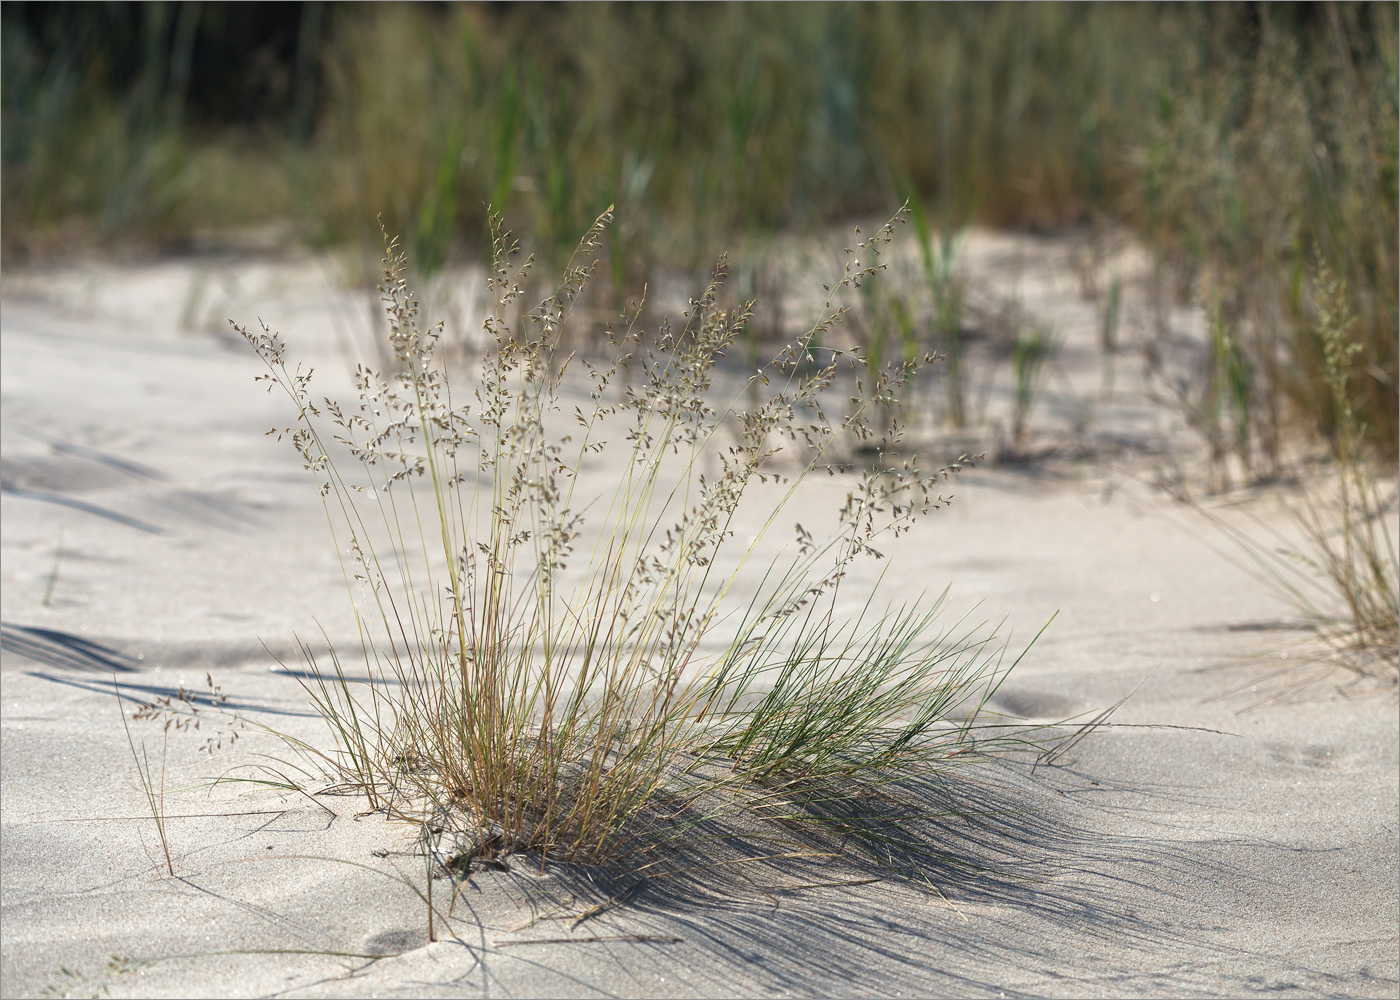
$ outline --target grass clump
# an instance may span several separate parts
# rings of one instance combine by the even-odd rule
[[[521,299],[530,263],[495,219],[487,350],[468,394],[454,389],[437,350],[439,329],[422,326],[398,245],[389,243],[382,292],[395,368],[385,373],[359,368],[354,403],[317,399],[276,333],[241,330],[269,368],[263,379],[289,396],[298,422],[285,430],[319,484],[342,560],[369,681],[352,682],[336,650],[324,674],[310,645],[308,689],[336,740],[319,759],[391,811],[413,801],[468,834],[466,854],[487,844],[600,863],[666,810],[673,817],[700,800],[732,804],[820,787],[823,800],[854,798],[903,773],[941,769],[967,759],[975,735],[979,751],[1012,744],[1023,735],[983,720],[982,711],[1006,672],[1004,641],[985,628],[935,629],[935,606],[843,611],[841,586],[851,567],[950,499],[938,489],[959,467],[923,472],[913,460],[889,464],[896,423],[879,444],[875,463],[847,478],[834,532],[822,538],[799,524],[776,556],[766,546],[806,477],[844,472],[840,457],[876,435],[874,417],[908,386],[918,360],[873,370],[859,352],[833,349],[829,338],[847,310],[838,298],[873,275],[899,218],[855,245],[814,326],[757,370],[740,376],[721,361],[749,320],[752,303],[723,306],[723,261],[679,328],[642,336],[635,303],[608,337],[609,357],[596,363],[568,352],[570,309],[591,277],[609,211],[590,228],[553,295],[528,310]],[[722,382],[744,403],[716,406]],[[827,344],[818,362],[808,350],[821,336]]]
[[[1314,563],[1344,600],[1351,631],[1362,646],[1391,651],[1400,643],[1400,557],[1385,520],[1395,496],[1385,500],[1367,465],[1363,447],[1363,430],[1358,424],[1349,392],[1355,360],[1364,348],[1350,337],[1357,318],[1350,313],[1346,288],[1321,263],[1318,273],[1321,294],[1319,332],[1324,348],[1324,376],[1339,423],[1335,447],[1338,531],[1327,531],[1317,516],[1303,516],[1319,558]],[[1308,514],[1316,515],[1316,507],[1307,507]]]
[[[1272,543],[1264,542],[1217,521],[1249,558],[1266,582],[1300,613],[1337,654],[1343,664],[1357,671],[1397,679],[1396,647],[1400,642],[1400,557],[1389,525],[1398,499],[1393,482],[1383,485],[1374,477],[1375,456],[1367,452],[1365,431],[1353,406],[1354,366],[1366,348],[1355,338],[1356,317],[1351,311],[1346,287],[1321,257],[1315,260],[1316,336],[1322,346],[1323,376],[1338,425],[1327,467],[1287,504],[1288,513],[1302,540],[1302,545],[1271,529]]]

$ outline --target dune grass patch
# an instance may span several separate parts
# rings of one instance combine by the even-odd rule
[[[557,858],[604,862],[639,832],[701,801],[772,809],[775,794],[797,816],[807,794],[826,803],[859,797],[904,774],[933,772],[1032,741],[1035,734],[988,713],[986,705],[1009,670],[1006,638],[993,628],[939,623],[939,602],[884,606],[869,592],[852,602],[848,574],[950,500],[947,484],[960,465],[924,471],[914,458],[892,460],[900,424],[883,418],[925,357],[873,368],[859,350],[835,348],[845,295],[873,275],[901,217],[854,245],[808,332],[742,375],[723,359],[749,319],[753,303],[724,304],[724,262],[679,324],[642,334],[635,303],[607,334],[608,355],[595,361],[570,352],[570,309],[593,274],[609,211],[588,231],[553,294],[531,308],[522,300],[532,263],[495,220],[486,352],[473,371],[448,373],[435,328],[422,324],[398,244],[388,242],[382,291],[394,368],[356,372],[357,398],[344,403],[318,396],[275,332],[239,329],[267,365],[266,388],[286,393],[297,420],[277,433],[291,440],[319,487],[342,562],[368,682],[351,681],[347,651],[304,642],[307,691],[331,730],[332,748],[297,747],[383,809],[431,817],[443,861],[471,852],[532,850]],[[831,531],[804,526],[792,512],[800,487],[829,476],[840,485]],[[807,349],[821,337],[821,361]]]

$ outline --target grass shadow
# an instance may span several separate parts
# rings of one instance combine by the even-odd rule
[[[750,819],[703,819],[661,857],[641,864],[625,851],[609,866],[549,865],[549,884],[520,870],[539,865],[538,855],[517,859],[511,873],[479,871],[471,877],[509,885],[536,917],[497,945],[607,940],[637,942],[674,964],[707,968],[722,983],[741,975],[760,989],[819,995],[838,982],[846,993],[876,993],[899,981],[927,989],[1015,994],[1007,979],[1054,978],[1071,950],[1150,954],[1185,949],[1209,961],[1227,962],[1241,954],[1233,944],[1219,939],[1219,918],[1198,904],[1203,886],[1230,885],[1247,896],[1267,889],[1267,880],[1229,857],[1236,851],[1293,852],[1295,848],[1226,837],[1197,842],[1113,831],[1181,803],[1182,788],[1113,788],[1091,775],[1060,767],[1031,773],[1029,761],[983,761],[975,772],[912,779],[859,802],[808,803],[808,824],[785,824],[782,846]],[[1130,803],[1136,793],[1155,800],[1145,809]],[[1102,791],[1091,804],[1075,794]],[[675,943],[691,954],[667,951]],[[560,910],[561,895],[573,902]]]

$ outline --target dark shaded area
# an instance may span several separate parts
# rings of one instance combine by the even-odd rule
[[[166,528],[93,502],[72,497],[70,493],[116,488],[128,484],[131,479],[149,483],[164,483],[168,479],[158,470],[104,451],[60,441],[49,443],[54,454],[0,459],[0,488],[6,495],[65,506],[151,534],[166,534]],[[254,510],[239,500],[200,490],[165,488],[148,498],[156,505],[183,518],[220,529],[238,531],[258,522]]]
[[[161,472],[143,464],[97,449],[62,441],[55,441],[50,445],[55,453],[69,455],[99,463],[115,470],[137,478],[161,481],[166,478]]]
[[[205,643],[186,645],[148,644],[142,654],[134,654],[110,645],[58,630],[7,623],[0,624],[0,647],[6,653],[46,667],[78,671],[80,676],[63,676],[43,671],[29,671],[30,675],[52,683],[106,695],[113,693],[111,677],[89,679],[82,674],[144,674],[148,683],[126,678],[120,682],[121,697],[135,705],[161,698],[179,699],[181,686],[154,682],[153,667],[163,667],[168,670],[191,670],[198,677],[202,671],[216,670],[278,655],[264,646]],[[254,712],[312,718],[317,717],[317,712],[273,708],[259,701],[225,698],[217,703],[220,710]],[[292,669],[281,669],[277,672],[302,681],[337,683],[341,678]],[[206,693],[192,692],[197,703],[209,700]],[[368,678],[345,677],[349,683],[368,683]]]
[[[14,497],[35,500],[67,507],[100,517],[145,533],[159,535],[166,534],[165,529],[147,522],[109,509],[98,505],[60,494],[23,489],[4,488],[3,493]]]
[[[363,945],[364,950],[369,954],[385,956],[393,956],[425,946],[429,942],[425,927],[390,930],[377,933],[368,938]]]
[[[96,464],[67,456],[57,455],[0,458],[0,488],[7,490],[28,490],[44,492],[70,492],[100,489],[124,483],[126,479],[118,471],[130,474],[130,470],[118,468],[107,463]]]
[[[161,111],[203,129],[256,123],[286,129],[306,128],[324,107],[325,52],[335,41],[340,20],[355,20],[357,4],[298,0],[241,2],[29,2],[18,0],[3,5],[3,30],[24,36],[30,58],[45,68],[60,64],[69,72],[113,93],[143,92]],[[569,51],[576,40],[564,29],[574,16],[554,3],[474,3],[476,18],[517,44],[533,44],[542,58],[566,73],[577,68],[579,53]],[[1209,30],[1237,52],[1250,55],[1260,50],[1266,21],[1306,37],[1327,29],[1325,3],[1274,4],[1246,2],[1211,4],[1203,13]],[[629,34],[656,33],[681,56],[673,90],[664,96],[681,103],[709,71],[703,51],[686,46],[679,35],[692,18],[703,33],[714,13],[668,9],[712,6],[687,4],[629,4],[595,17],[614,20]],[[1356,27],[1362,34],[1380,30],[1371,5],[1357,5]],[[418,3],[431,16],[445,19],[447,3]],[[848,27],[859,31],[860,5],[852,5]],[[1365,58],[1366,45],[1353,39],[1351,57]],[[917,17],[910,14],[909,27],[918,27]]]
[[[89,679],[84,676],[63,676],[43,671],[29,671],[30,675],[58,685],[106,695],[112,694],[112,672],[127,675],[139,672],[152,679],[151,668],[159,666],[172,670],[206,671],[241,664],[257,658],[277,657],[265,647],[206,644],[149,647],[139,656],[112,646],[62,631],[6,622],[0,625],[0,647],[6,653],[46,667],[110,675],[105,679]],[[181,685],[123,679],[120,685],[120,696],[135,706],[161,698],[180,699]],[[319,717],[316,711],[275,708],[258,700],[222,698],[215,707],[224,712],[251,712],[310,718]],[[303,681],[338,682],[341,678],[286,668],[280,672]],[[206,693],[192,692],[197,703],[210,700]],[[368,683],[367,678],[348,677],[348,683]]]
[[[202,708],[206,704],[222,713],[258,713],[285,717],[320,718],[319,713],[309,710],[303,711],[270,707],[264,702],[231,698],[225,698],[215,702],[203,692],[193,692],[178,685],[147,684],[122,682],[119,688],[120,698],[136,707],[161,699],[167,699],[180,703],[182,691],[193,696],[194,703]],[[81,678],[61,677],[40,671],[31,671],[28,675],[62,686],[98,694],[114,694],[111,681],[90,681]]]
[[[7,651],[44,665],[82,670],[129,672],[139,669],[139,661],[134,657],[113,648],[62,631],[4,623],[0,627],[0,647]]]
[[[259,123],[287,129],[314,112],[315,91],[320,75],[319,53],[333,4],[293,2],[128,2],[42,3],[16,2],[3,5],[3,32],[20,34],[27,42],[27,57],[49,74],[64,73],[113,94],[129,94],[143,102],[146,116],[182,120],[198,130]]]
[[[199,490],[179,490],[160,495],[156,501],[161,507],[206,525],[229,531],[241,531],[259,522],[244,502]]]
[[[541,923],[518,932],[519,942],[580,934],[653,936],[658,957],[684,981],[691,948],[705,955],[715,976],[727,968],[758,981],[762,989],[804,995],[839,982],[847,995],[888,995],[893,981],[912,994],[1036,996],[1007,986],[1008,975],[1049,986],[1069,969],[1102,986],[1120,975],[1141,982],[1140,955],[1178,987],[1196,983],[1205,993],[1249,995],[1291,989],[1342,995],[1359,982],[1382,982],[1366,967],[1341,975],[1301,959],[1278,962],[1274,983],[1232,978],[1230,962],[1257,956],[1222,937],[1264,899],[1291,893],[1351,864],[1339,850],[1316,850],[1238,837],[1181,840],[1166,817],[1185,805],[1211,807],[1195,789],[1168,781],[1128,786],[1071,768],[1041,769],[1036,778],[1021,763],[984,761],[975,775],[909,781],[854,808],[808,807],[810,823],[782,828],[776,841],[749,823],[707,821],[638,877],[659,850],[598,869],[551,864],[555,884],[545,890],[532,878],[479,870],[472,876],[507,886],[539,914],[558,912],[558,897],[574,895],[576,913],[602,904],[587,924]],[[1151,819],[1161,830],[1129,836],[1111,831],[1124,820]],[[791,852],[810,856],[735,864],[739,859]],[[476,892],[468,885],[457,901],[469,909]],[[698,992],[724,988],[724,983],[690,982]],[[520,867],[538,865],[538,858],[518,858]],[[839,859],[821,856],[840,847]]]

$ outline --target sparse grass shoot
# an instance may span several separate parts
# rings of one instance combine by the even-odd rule
[[[1013,327],[1011,359],[1014,388],[1012,421],[1014,442],[1019,446],[1026,441],[1029,430],[1029,420],[1044,387],[1047,363],[1058,349],[1058,341],[1052,328],[1044,322],[1027,317],[1019,307],[1012,319]]]
[[[130,729],[117,680],[114,672],[113,681],[118,710],[122,713],[122,720],[143,793],[155,824],[169,875],[174,876],[173,865],[166,826],[165,796],[166,754],[168,747],[168,727],[162,730],[161,765],[159,779],[155,775],[144,740],[138,748]]]

